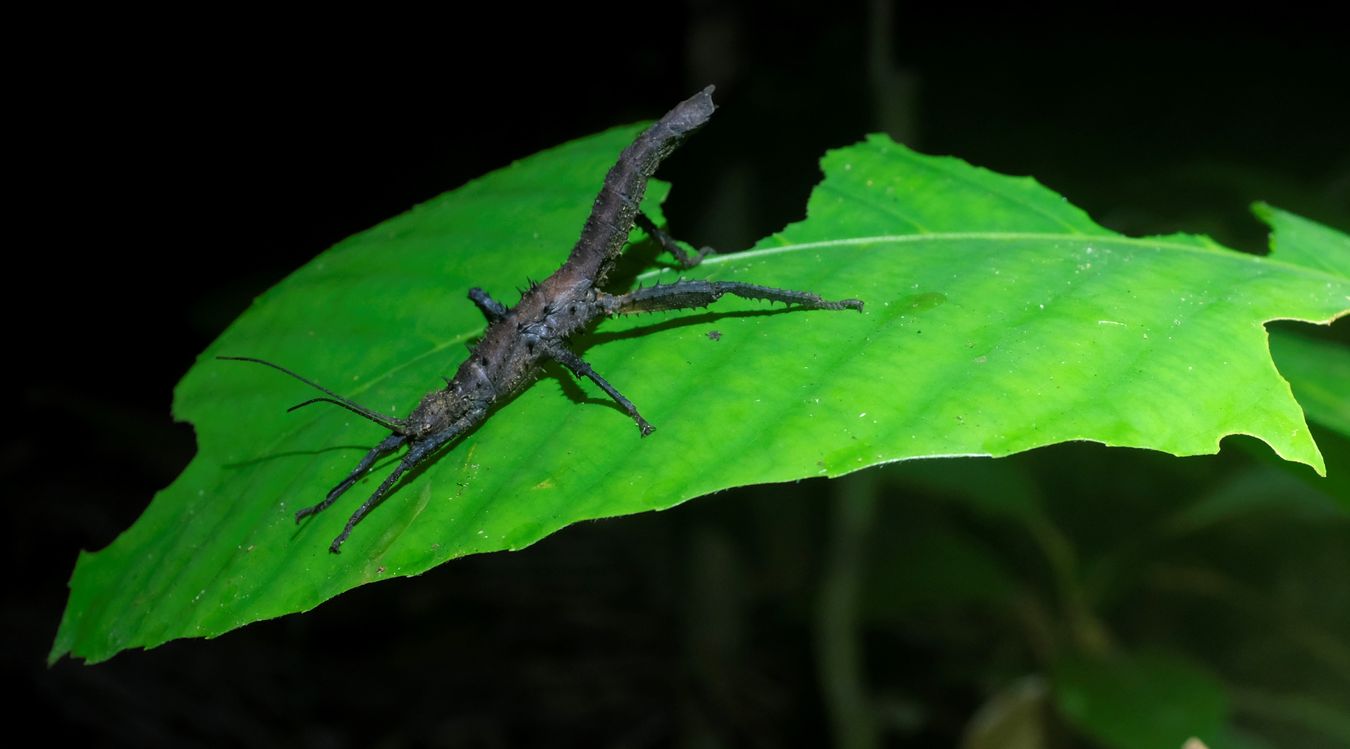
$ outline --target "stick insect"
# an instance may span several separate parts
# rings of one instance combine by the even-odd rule
[[[542,282],[530,286],[515,307],[508,308],[477,287],[467,293],[489,322],[486,332],[444,388],[427,393],[405,418],[393,418],[373,411],[278,364],[250,357],[219,357],[265,365],[288,375],[324,393],[288,410],[322,402],[338,405],[390,430],[390,434],[366,454],[321,502],[296,512],[296,523],[331,506],[385,455],[408,448],[396,467],[355,511],[329,547],[336,554],[358,523],[387,495],[405,473],[432,457],[439,449],[474,429],[488,417],[494,405],[513,397],[535,378],[542,364],[552,360],[601,387],[634,421],[643,437],[654,431],[632,402],[568,347],[568,338],[605,316],[705,307],[725,294],[813,309],[862,311],[862,300],[828,301],[811,292],[774,288],[734,281],[683,280],[620,294],[605,293],[600,288],[625,245],[635,224],[649,234],[685,269],[697,266],[710,249],[689,253],[639,210],[648,182],[664,159],[711,118],[714,108],[711,85],[674,108],[637,137],[608,172],[576,244],[562,266]]]

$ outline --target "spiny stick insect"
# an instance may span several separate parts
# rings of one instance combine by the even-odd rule
[[[638,210],[648,182],[660,164],[683,140],[706,123],[714,111],[711,86],[673,108],[625,149],[607,175],[577,242],[563,265],[541,283],[531,285],[514,308],[508,308],[477,287],[467,293],[490,323],[483,336],[444,388],[427,393],[405,419],[391,418],[362,406],[279,365],[251,357],[219,357],[267,365],[303,382],[326,394],[294,406],[291,410],[322,401],[337,405],[389,429],[392,433],[367,453],[354,468],[321,502],[296,512],[296,522],[329,507],[371,469],[378,459],[407,445],[408,449],[399,463],[351,517],[329,548],[334,554],[369,511],[386,496],[402,476],[451,441],[469,432],[486,419],[494,405],[511,398],[531,382],[546,359],[560,363],[576,376],[591,379],[634,419],[643,437],[654,431],[631,401],[567,347],[568,338],[604,316],[705,307],[725,294],[797,305],[805,309],[863,310],[862,300],[827,301],[814,293],[773,288],[735,281],[682,280],[622,294],[607,294],[599,288],[620,254],[635,223],[656,240],[684,269],[696,266],[710,250],[689,253]]]

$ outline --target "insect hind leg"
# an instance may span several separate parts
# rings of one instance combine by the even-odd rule
[[[809,309],[841,310],[848,309],[863,311],[863,302],[857,299],[827,300],[811,292],[776,288],[734,281],[681,280],[673,284],[643,288],[626,294],[609,297],[601,300],[605,311],[614,314],[624,314],[705,307],[727,293],[749,299],[776,301]]]
[[[324,500],[314,505],[297,511],[295,518],[297,523],[307,516],[314,515],[330,506],[372,467],[379,458],[397,449],[407,442],[408,437],[401,434],[392,434],[367,453],[345,479],[333,488],[326,496]]]
[[[655,225],[653,221],[643,213],[639,212],[635,217],[635,224],[653,238],[668,252],[674,257],[676,261],[682,268],[687,269],[695,267],[709,254],[715,254],[714,250],[709,247],[704,247],[691,256],[672,236]]]

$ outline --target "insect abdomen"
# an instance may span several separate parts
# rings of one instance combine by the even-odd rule
[[[631,230],[648,182],[663,160],[673,152],[685,138],[708,121],[715,109],[711,96],[714,87],[710,86],[678,105],[645,131],[624,150],[616,164],[609,170],[580,236],[569,257],[566,265],[598,282],[605,276],[609,265],[621,251]]]

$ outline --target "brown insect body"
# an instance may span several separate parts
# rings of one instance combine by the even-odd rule
[[[486,332],[444,388],[427,393],[405,419],[393,419],[371,411],[272,362],[244,357],[220,357],[254,362],[278,369],[324,392],[329,397],[315,398],[291,409],[321,401],[336,404],[389,428],[392,434],[371,450],[319,504],[298,511],[297,521],[328,507],[370,469],[379,458],[406,445],[410,448],[398,465],[351,517],[342,533],[329,545],[334,554],[368,511],[386,495],[405,472],[485,420],[496,403],[515,395],[533,380],[544,360],[558,361],[579,377],[587,377],[603,389],[634,419],[644,437],[653,430],[632,403],[566,346],[567,339],[602,316],[706,306],[724,294],[788,303],[812,309],[863,309],[861,300],[828,301],[810,292],[777,289],[739,282],[685,281],[612,296],[598,289],[622,251],[636,222],[687,268],[698,264],[708,250],[691,255],[638,211],[649,180],[664,159],[690,134],[707,122],[714,110],[711,86],[672,109],[628,146],[608,173],[579,238],[564,264],[541,283],[533,284],[514,308],[507,309],[479,288],[468,293],[490,322]]]
[[[567,338],[607,313],[596,291],[623,250],[633,226],[648,183],[663,160],[689,135],[708,121],[714,110],[711,86],[673,109],[628,146],[608,173],[579,238],[564,264],[541,283],[531,286],[517,305],[495,320],[486,308],[492,324],[444,390],[428,393],[408,417],[410,436],[416,438],[430,435],[459,419],[481,419],[497,399],[513,396],[533,379],[540,362]],[[475,288],[476,302],[483,308],[486,294]]]

